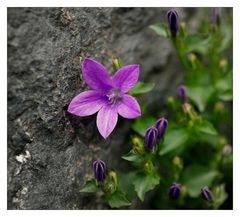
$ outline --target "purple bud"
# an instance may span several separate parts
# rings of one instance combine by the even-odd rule
[[[176,37],[177,33],[179,29],[179,19],[177,11],[173,9],[172,9],[168,11],[167,14],[168,23],[169,29],[171,33],[172,37]]]
[[[173,183],[170,188],[169,191],[169,197],[174,200],[178,199],[181,193],[181,188],[182,188],[181,184]]]
[[[146,131],[145,135],[145,139],[146,147],[150,150],[152,150],[155,145],[157,141],[157,138],[158,132],[157,128],[153,127],[149,128]]]
[[[178,89],[178,94],[179,98],[183,104],[184,103],[187,101],[187,96],[186,95],[187,91],[185,86],[184,85],[180,85]]]
[[[212,8],[211,13],[211,20],[212,24],[220,25],[221,19],[221,8]]]
[[[106,167],[104,161],[100,160],[97,160],[93,162],[93,169],[95,177],[98,182],[102,182],[104,181],[106,176],[105,173]]]
[[[165,118],[161,118],[156,122],[156,126],[155,127],[157,128],[158,132],[158,137],[156,138],[161,139],[163,138],[168,126],[168,122]]]
[[[212,193],[208,188],[206,185],[205,187],[201,189],[201,194],[204,199],[209,202],[212,202],[213,201],[213,197]]]

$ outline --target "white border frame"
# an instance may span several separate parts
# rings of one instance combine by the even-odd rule
[[[237,0],[158,0],[137,0],[137,4],[135,0],[104,0],[100,1],[94,0],[89,0],[85,1],[79,0],[5,0],[1,1],[0,16],[0,29],[1,56],[0,61],[1,70],[0,89],[1,87],[0,96],[1,101],[0,112],[1,118],[0,131],[1,145],[0,170],[1,174],[0,179],[0,216],[16,216],[20,217],[37,216],[53,216],[57,215],[59,217],[67,215],[75,216],[86,215],[102,217],[111,216],[118,217],[127,214],[137,215],[138,217],[145,216],[147,212],[151,212],[151,215],[167,216],[174,215],[182,215],[185,217],[199,217],[205,215],[209,216],[215,215],[218,217],[231,215],[236,216],[240,216],[239,208],[240,200],[240,167],[237,161],[240,156],[240,146],[237,135],[239,134],[240,124],[239,114],[240,110],[240,91],[238,88],[240,85],[240,72],[238,62],[239,62],[240,34],[239,30],[240,28],[239,22],[240,14],[240,2]],[[133,210],[113,210],[109,211],[99,210],[90,211],[82,210],[40,211],[19,211],[7,210],[7,7],[99,7],[97,6],[106,7],[233,7],[234,31],[233,56],[233,84],[234,90],[233,113],[233,139],[234,149],[233,153],[234,157],[234,161],[233,168],[234,172],[233,177],[234,181],[233,186],[234,190],[233,199],[233,206],[234,210],[227,211],[221,210],[214,211],[194,210],[189,211],[153,210],[143,210],[139,211]]]

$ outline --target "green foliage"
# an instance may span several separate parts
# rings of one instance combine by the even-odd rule
[[[128,206],[131,205],[130,201],[126,198],[125,194],[120,191],[115,191],[107,200],[110,207],[113,208],[119,208],[124,206]]]
[[[183,128],[179,129],[169,130],[165,137],[163,145],[160,150],[159,154],[162,155],[164,155],[172,151],[174,151],[179,148],[186,146],[186,143],[188,139],[188,132],[186,129]]]
[[[210,44],[210,39],[208,34],[194,33],[195,34],[187,35],[186,37],[184,41],[184,42],[186,46],[186,53],[191,52],[195,52],[203,54],[206,54],[208,51]]]
[[[206,186],[211,186],[213,181],[216,177],[218,174],[219,173],[215,170],[213,170],[208,167],[206,167],[198,165],[192,165],[184,169],[182,176],[182,182],[184,186],[186,186],[188,194],[192,197],[196,197],[199,196],[200,192],[201,192],[200,189]]]
[[[232,135],[231,129],[232,125],[232,101],[233,97],[231,52],[232,46],[232,23],[227,19],[223,19],[221,24],[213,24],[205,20],[201,23],[201,27],[196,33],[187,33],[187,23],[181,23],[176,37],[172,37],[166,23],[160,23],[149,26],[153,31],[166,40],[171,40],[184,70],[184,84],[186,88],[186,103],[171,96],[166,96],[168,102],[158,107],[169,106],[164,113],[168,120],[168,127],[163,138],[159,139],[152,150],[148,150],[145,144],[145,135],[147,128],[155,126],[158,117],[163,117],[163,112],[159,111],[155,116],[148,114],[148,106],[144,101],[140,102],[143,116],[133,121],[131,134],[129,138],[130,151],[121,157],[132,165],[132,170],[123,174],[113,182],[108,175],[105,182],[99,185],[93,180],[86,183],[80,192],[94,192],[99,189],[104,193],[104,197],[111,208],[118,208],[128,206],[138,197],[143,203],[146,193],[152,190],[153,196],[151,203],[151,208],[158,209],[219,209],[229,206],[232,186],[232,152],[224,149],[231,147]],[[139,82],[129,93],[135,95],[147,93],[154,88],[154,84]],[[176,202],[168,199],[169,187],[175,182],[182,185],[181,196]],[[200,198],[201,188],[206,186],[213,192],[213,202],[209,203]],[[115,68],[119,68],[122,64],[118,59],[114,63]],[[178,67],[175,73],[179,73]],[[161,179],[161,185],[158,187]]]
[[[124,159],[131,162],[140,163],[144,161],[144,159],[145,161],[144,156],[138,154],[133,150],[130,151],[130,152],[123,156],[121,157]]]
[[[136,95],[143,94],[149,92],[154,89],[155,84],[151,83],[138,82],[135,87],[131,90],[128,92],[132,95]]]
[[[158,35],[163,37],[168,38],[170,34],[168,28],[168,26],[164,23],[158,23],[160,24],[151,25],[150,28],[154,30]]]
[[[151,174],[142,172],[138,172],[135,176],[133,182],[134,187],[137,194],[141,201],[145,201],[144,200],[145,193],[151,190],[157,185],[159,184],[160,178],[157,174]]]
[[[88,192],[86,193],[96,192],[98,190],[98,186],[95,180],[93,179],[88,181],[87,181],[83,187],[81,188],[80,192]]]
[[[202,133],[205,133],[211,135],[216,135],[218,134],[216,130],[212,124],[208,121],[207,120],[203,120],[197,127],[198,131]]]
[[[137,119],[132,126],[133,130],[142,136],[145,136],[146,129],[154,125],[156,121],[157,120],[153,117],[150,116],[146,117],[142,117]]]
[[[198,108],[200,112],[203,112],[205,109],[208,101],[212,95],[214,91],[214,89],[210,86],[201,87],[197,86],[192,86],[194,87],[189,87],[187,88],[188,92],[188,96],[194,103]]]

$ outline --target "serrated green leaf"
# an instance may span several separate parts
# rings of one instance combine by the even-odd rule
[[[151,25],[150,28],[154,30],[157,34],[166,38],[168,38],[169,35],[168,30],[168,26],[164,23],[159,23],[157,24]]]
[[[154,125],[156,121],[156,119],[152,117],[148,117],[150,116],[146,117],[143,117],[136,119],[132,126],[133,130],[138,133],[142,136],[145,136],[146,129]]]
[[[125,194],[120,191],[115,191],[108,199],[108,203],[111,208],[119,208],[123,206],[127,206],[131,205],[130,201],[126,198]]]
[[[90,180],[86,182],[82,189],[80,189],[80,192],[88,192],[88,193],[92,192],[96,192],[98,189],[98,187],[95,180],[93,179],[94,180]]]
[[[198,108],[200,112],[202,112],[204,111],[208,101],[214,92],[214,89],[210,86],[202,86],[200,87],[188,87],[187,90],[188,97],[191,99]]]
[[[182,176],[182,180],[181,180],[184,186],[186,186],[188,193],[191,197],[197,197],[199,196],[201,191],[200,191],[204,186],[208,186],[210,188],[213,181],[216,177],[218,174],[219,173],[215,170],[212,170],[208,167],[206,165],[206,167],[199,165],[191,165],[184,170]]]
[[[211,135],[216,135],[218,134],[216,130],[212,124],[213,123],[208,122],[210,121],[204,120],[202,121],[201,122],[197,127],[196,127],[199,132],[205,133]]]
[[[154,83],[150,83],[138,82],[134,88],[130,91],[129,92],[130,95],[134,95],[143,94],[149,92],[153,89],[155,85]]]
[[[124,159],[131,162],[139,163],[143,161],[144,161],[144,157],[134,152],[134,150],[131,150],[130,152],[123,156],[121,157]]]
[[[169,130],[166,134],[161,148],[160,146],[160,150],[159,154],[162,155],[166,154],[182,146],[187,142],[188,138],[188,132],[184,129],[176,129],[172,130]]]
[[[151,174],[140,172],[138,173],[137,173],[133,181],[134,188],[137,194],[141,201],[145,201],[144,200],[145,193],[151,190],[157,185],[159,184],[160,178],[159,176],[155,174]]]

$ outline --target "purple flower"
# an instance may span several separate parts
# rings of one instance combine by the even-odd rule
[[[208,188],[206,185],[205,187],[201,189],[201,194],[204,199],[209,202],[212,202],[213,201],[213,197],[212,193]]]
[[[147,129],[145,135],[145,139],[146,147],[150,150],[152,150],[155,145],[157,141],[157,138],[158,132],[157,128],[153,127],[151,127]]]
[[[156,138],[161,139],[163,138],[168,126],[168,121],[164,118],[160,118],[156,123],[156,127],[158,131],[158,137]]]
[[[106,177],[105,173],[106,171],[106,167],[104,161],[100,160],[97,160],[93,162],[93,169],[95,177],[98,182],[102,182],[104,181]]]
[[[173,183],[170,188],[169,191],[169,196],[170,198],[175,200],[179,198],[181,192],[181,188],[182,188],[181,184]]]
[[[180,85],[178,89],[178,94],[179,98],[183,104],[184,103],[188,100],[187,99],[186,92],[187,94],[186,86],[182,85]]]
[[[171,33],[172,37],[176,37],[177,33],[179,29],[179,19],[177,11],[173,9],[172,9],[168,11],[167,14],[168,23],[169,29]]]
[[[92,90],[89,90],[81,93],[75,97],[73,99],[70,103],[68,108],[68,112],[78,116],[88,116],[98,112],[97,117],[97,126],[100,133],[105,139],[109,136],[114,129],[117,123],[118,118],[118,114],[125,118],[129,119],[133,119],[141,116],[141,112],[140,107],[138,103],[135,98],[127,94],[126,93],[135,86],[138,80],[139,74],[139,64],[128,65],[121,68],[111,77],[105,67],[93,59],[87,58],[83,63],[82,72],[83,70],[83,78]]]

